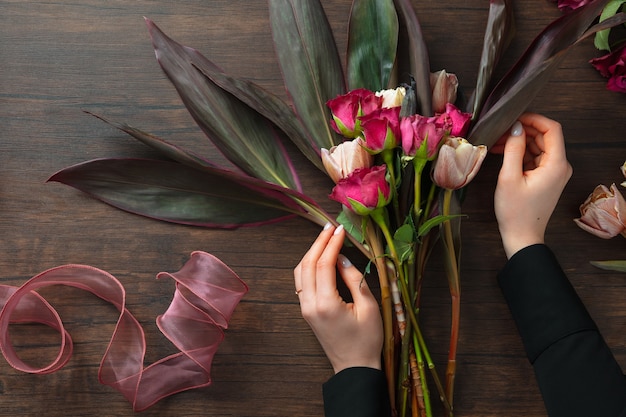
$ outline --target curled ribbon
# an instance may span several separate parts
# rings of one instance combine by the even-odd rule
[[[0,348],[6,360],[13,368],[27,373],[46,374],[59,370],[69,361],[73,348],[72,340],[57,312],[36,290],[50,285],[64,285],[85,290],[114,305],[121,312],[100,366],[99,379],[101,383],[115,388],[132,404],[134,412],[145,410],[163,398],[178,392],[211,385],[210,371],[212,360],[222,340],[230,318],[236,306],[248,289],[245,283],[226,265],[214,256],[197,250],[177,273],[160,272],[157,277],[174,279],[176,287],[172,302],[164,314],[157,317],[156,323],[161,332],[180,350],[144,368],[144,358],[146,350],[145,336],[141,325],[125,306],[126,293],[120,281],[107,272],[85,265],[64,265],[42,272],[19,287],[0,285],[0,302],[3,306],[0,312]],[[8,329],[11,323],[41,323],[54,329],[62,335],[58,356],[48,365],[41,368],[32,367],[20,359],[10,341]]]

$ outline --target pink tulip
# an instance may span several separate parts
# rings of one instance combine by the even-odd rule
[[[400,123],[401,139],[401,143],[404,155],[411,157],[417,156],[423,159],[433,160],[438,150],[440,144],[446,132],[438,122],[436,118],[429,118],[416,114],[402,119]]]
[[[608,239],[624,232],[626,228],[624,221],[624,217],[626,214],[626,201],[615,185],[616,184],[612,184],[610,189],[603,185],[597,186],[580,207],[581,218],[574,220],[579,227],[588,232],[601,238]]]
[[[459,83],[455,74],[447,73],[444,69],[430,74],[430,84],[432,92],[432,105],[434,113],[444,113],[447,103],[455,103],[457,96],[457,91]]]
[[[454,190],[461,188],[468,184],[476,175],[487,153],[487,149],[484,145],[474,146],[465,139],[458,137],[449,137],[441,147],[434,168],[433,178],[436,184],[442,188]]]
[[[373,157],[364,146],[364,142],[362,138],[357,138],[351,141],[347,141],[333,147],[329,150],[325,149],[321,149],[321,155],[323,164],[331,179],[336,183],[343,178],[347,177],[351,173],[357,169],[362,168],[370,168],[373,162]]]
[[[383,207],[388,204],[391,198],[391,191],[390,186],[386,179],[386,166],[373,166],[375,167],[357,169],[337,183],[329,197],[349,208],[353,211],[360,215],[368,215],[375,209]]]
[[[342,95],[330,100],[326,104],[330,109],[332,114],[331,127],[338,133],[348,138],[355,138],[361,134],[361,125],[359,118],[372,112],[380,108],[382,101],[382,97],[378,97],[375,93],[365,89],[356,89],[344,95]]]
[[[366,143],[366,147],[371,153],[376,154],[386,150],[393,149],[399,145],[400,137],[400,121],[399,119],[400,107],[392,107],[378,110],[360,118],[363,131],[363,136]]]

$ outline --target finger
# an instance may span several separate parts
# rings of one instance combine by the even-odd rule
[[[516,179],[522,176],[524,164],[524,160],[526,153],[526,141],[524,129],[522,127],[520,135],[510,135],[506,143],[505,147],[502,167],[500,171],[500,178]],[[520,126],[519,125],[514,127],[513,131]],[[513,133],[519,133],[519,130]]]
[[[295,269],[294,274],[295,288],[299,295],[306,294],[311,297],[315,297],[316,275],[317,263],[333,233],[334,228],[329,222],[318,236]]]
[[[338,264],[339,271],[342,278],[352,296],[353,302],[358,306],[365,301],[370,301],[373,297],[366,280],[363,279],[363,274],[343,255],[339,255]]]
[[[546,117],[536,114],[525,114],[520,117],[520,121],[536,129],[543,136],[540,140],[538,134],[537,138],[537,142],[544,152],[550,156],[550,158],[565,158],[565,145],[561,125],[557,122]]]
[[[319,258],[317,263],[316,274],[316,292],[318,297],[331,297],[337,295],[336,274],[336,270],[337,260],[345,238],[345,229],[340,224],[333,232],[323,252]]]

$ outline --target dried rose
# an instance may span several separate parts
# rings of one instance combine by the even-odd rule
[[[598,58],[595,58],[589,61],[604,77],[609,78],[606,88],[612,91],[626,93],[626,43],[625,45],[611,53]]]
[[[626,214],[626,201],[615,185],[613,183],[609,189],[603,185],[597,186],[580,207],[581,218],[573,219],[579,227],[588,232],[601,238],[608,239],[624,232],[626,227],[624,223],[624,217]]]

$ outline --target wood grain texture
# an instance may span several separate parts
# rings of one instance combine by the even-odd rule
[[[315,338],[301,318],[292,283],[292,269],[318,232],[316,227],[298,219],[267,227],[230,231],[215,231],[165,224],[118,211],[60,184],[45,182],[51,174],[71,164],[100,157],[151,156],[151,151],[82,111],[87,109],[205,152],[212,151],[155,61],[142,16],[150,17],[171,37],[199,50],[231,74],[247,77],[285,97],[271,41],[266,1],[255,0],[111,1],[81,0],[0,0],[0,249],[0,281],[15,285],[48,268],[67,263],[89,264],[108,271],[120,279],[128,291],[128,307],[145,326],[149,363],[173,351],[154,325],[154,318],[168,307],[174,289],[171,282],[154,280],[159,271],[177,271],[193,250],[209,251],[231,266],[251,288],[237,309],[213,365],[213,385],[205,389],[177,394],[141,414],[147,416],[322,416],[321,384],[333,373]],[[562,122],[574,174],[551,221],[547,238],[622,365],[626,367],[626,276],[594,269],[588,260],[626,258],[626,245],[622,238],[604,242],[579,230],[571,220],[578,215],[578,206],[598,183],[622,182],[619,166],[626,160],[626,96],[606,91],[605,82],[586,62],[597,54],[590,41],[573,50],[557,74],[530,108]],[[458,416],[545,416],[544,408],[518,336],[494,277],[505,261],[492,208],[493,191],[500,161],[491,155],[471,187],[464,207],[462,273],[462,323],[455,402]],[[117,316],[114,309],[88,294],[66,288],[51,288],[45,292],[60,312],[75,340],[75,355],[66,368],[53,375],[36,376],[17,373],[5,361],[0,362],[0,415],[89,416],[133,416],[130,406],[116,391],[97,383],[97,369]],[[465,92],[474,84],[489,1],[483,0],[414,0],[430,51],[431,67],[457,73]],[[446,355],[448,300],[444,274],[434,258],[424,298],[424,314],[435,358],[441,363]],[[552,2],[544,0],[516,0],[517,34],[504,60],[510,65],[545,25],[560,14]],[[24,358],[45,362],[55,354],[56,335],[34,326],[12,332]],[[349,0],[322,0],[341,51],[345,51]],[[331,185],[302,161],[302,179],[308,193],[323,201]]]

